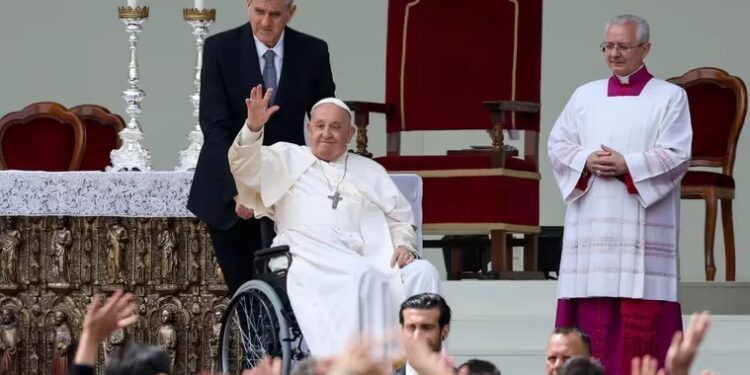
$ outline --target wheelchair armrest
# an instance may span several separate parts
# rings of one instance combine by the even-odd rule
[[[269,261],[274,258],[280,256],[285,256],[287,259],[288,265],[291,265],[292,259],[291,253],[289,252],[289,248],[287,245],[285,245],[267,248],[256,251],[254,258],[254,266],[256,274],[264,274],[270,272],[268,265]]]
[[[289,251],[289,247],[287,245],[278,246],[267,248],[256,251],[255,256],[256,261],[260,258],[270,258],[283,253]]]

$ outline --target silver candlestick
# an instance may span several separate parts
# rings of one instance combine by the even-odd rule
[[[123,98],[126,102],[126,112],[129,116],[129,120],[126,126],[119,134],[122,141],[121,147],[111,152],[110,156],[112,165],[107,167],[107,171],[150,171],[150,154],[141,143],[144,136],[137,118],[141,111],[141,102],[145,96],[145,92],[138,87],[139,77],[137,58],[137,50],[138,36],[142,29],[142,25],[149,16],[149,6],[138,7],[118,7],[118,15],[125,25],[129,38],[130,60],[128,67],[128,88],[123,91]]]
[[[216,9],[205,9],[201,10],[193,8],[183,9],[183,19],[192,26],[192,33],[195,37],[195,41],[197,53],[196,64],[193,81],[197,90],[189,97],[193,107],[192,113],[196,123],[193,129],[188,135],[190,142],[189,147],[179,153],[179,165],[174,169],[177,171],[190,171],[195,169],[199,155],[201,149],[204,141],[202,131],[200,127],[199,114],[201,79],[202,60],[204,41],[209,32],[208,27],[215,21]]]

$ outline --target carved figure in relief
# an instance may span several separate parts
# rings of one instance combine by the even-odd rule
[[[55,220],[55,229],[52,234],[52,239],[50,249],[51,262],[50,269],[50,276],[49,281],[56,283],[67,283],[69,279],[67,268],[67,259],[72,242],[72,235],[70,229],[66,228],[66,223],[64,217],[57,217]]]
[[[160,218],[160,231],[157,237],[157,244],[160,254],[160,279],[162,283],[174,283],[175,279],[175,272],[177,267],[176,236],[174,232],[170,227],[169,222],[167,218]]]
[[[109,357],[110,353],[118,347],[122,346],[125,341],[125,330],[121,328],[114,330],[105,341],[104,345],[105,353],[105,359]]]
[[[209,346],[211,361],[211,369],[212,371],[217,369],[219,357],[219,341],[222,325],[222,321],[223,311],[216,309],[213,314],[213,323],[211,327],[211,335],[209,339]]]
[[[147,341],[148,336],[147,331],[148,329],[146,319],[138,319],[134,326],[134,341],[142,342]],[[138,315],[141,317],[145,317],[147,313],[146,305],[147,301],[138,302]]]
[[[15,222],[13,218],[9,216],[5,216],[3,219],[4,225],[2,232],[0,232],[0,283],[15,283],[17,279],[17,271],[16,261],[18,254],[19,246],[22,241],[22,236],[20,231],[14,226]]]
[[[125,250],[128,237],[128,230],[118,221],[113,221],[109,227],[107,233],[108,243],[107,270],[108,278],[111,283],[120,282],[124,281],[123,268],[123,263]]]
[[[50,340],[53,345],[54,351],[52,366],[53,366],[53,374],[67,374],[72,353],[71,349],[72,343],[72,335],[67,320],[67,316],[60,310],[54,312],[54,326]]]
[[[18,324],[16,314],[14,311],[8,308],[3,308],[1,317],[2,321],[0,325],[0,374],[7,375],[14,375],[19,374],[19,366],[18,347],[21,340],[18,330]]]
[[[224,284],[224,277],[221,269],[217,261],[215,254],[212,251],[212,257],[213,279],[213,283],[218,284]]]
[[[161,318],[161,325],[158,332],[158,343],[167,353],[170,359],[170,367],[173,371],[174,369],[177,347],[177,333],[173,324],[174,318],[173,313],[168,309],[166,308],[161,311],[160,320]]]

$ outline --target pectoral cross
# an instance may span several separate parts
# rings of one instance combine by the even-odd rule
[[[332,195],[327,197],[332,200],[332,209],[336,209],[339,201],[343,200],[343,197],[342,199],[338,190]]]

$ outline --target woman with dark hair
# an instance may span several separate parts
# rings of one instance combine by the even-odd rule
[[[110,358],[104,375],[131,375],[135,374],[144,375],[153,375],[162,374],[166,375],[170,373],[170,364],[169,359],[165,351],[159,346],[149,345],[141,343],[129,343],[123,347],[117,349],[110,354]]]

